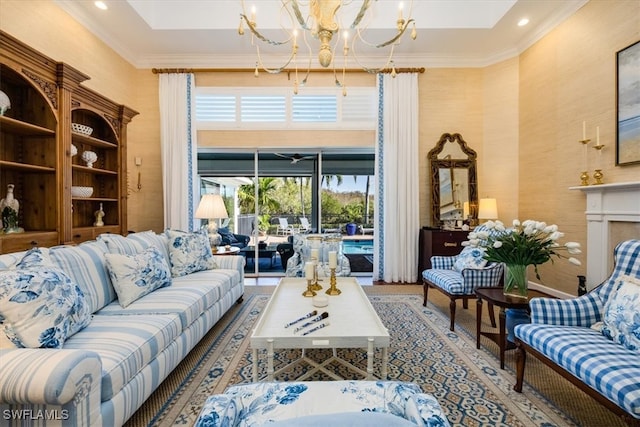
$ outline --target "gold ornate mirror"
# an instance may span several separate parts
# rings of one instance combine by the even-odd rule
[[[469,220],[472,224],[477,220],[478,200],[476,166],[476,152],[469,147],[459,133],[450,134],[444,133],[434,148],[427,154],[430,162],[430,169],[432,196],[432,226],[441,227],[445,224],[453,224],[459,220]]]

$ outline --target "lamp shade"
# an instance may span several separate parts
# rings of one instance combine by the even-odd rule
[[[496,198],[486,198],[484,199],[480,199],[479,203],[479,207],[478,218],[481,219],[485,219],[490,220],[498,218],[497,203]]]
[[[204,194],[202,197],[195,214],[195,218],[208,219],[223,219],[228,218],[228,215],[222,196],[217,194]]]

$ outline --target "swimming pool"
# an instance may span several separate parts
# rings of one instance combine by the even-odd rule
[[[365,240],[353,239],[354,240],[343,240],[343,254],[372,254],[374,249],[373,245],[373,241],[369,239]]]

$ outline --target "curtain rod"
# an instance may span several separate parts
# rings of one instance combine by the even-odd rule
[[[197,73],[220,72],[254,72],[256,69],[244,68],[152,68],[153,74],[176,73]],[[425,67],[411,67],[409,68],[396,68],[396,73],[425,73]],[[312,69],[311,73],[322,72],[334,72],[333,69]],[[359,72],[366,73],[366,71],[362,69],[346,69],[345,71],[350,73],[355,72]],[[375,73],[391,73],[393,69],[389,68],[385,68]],[[282,73],[288,73],[293,72],[293,70],[286,70]],[[335,70],[338,74],[342,72],[342,70]],[[302,70],[303,75],[307,70]]]

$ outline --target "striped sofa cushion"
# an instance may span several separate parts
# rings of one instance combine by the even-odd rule
[[[224,295],[228,292],[232,285],[237,283],[239,273],[234,270],[207,270],[172,279],[172,286],[160,288],[132,303],[124,309],[115,301],[97,313],[104,316],[114,316],[136,314],[175,314],[179,316],[182,329],[186,329],[204,312],[214,305]]]
[[[129,239],[121,235],[108,233],[103,233],[95,239],[99,241],[105,243],[108,249],[109,253],[114,254],[131,255],[135,255],[142,252],[145,248],[141,243],[135,240]]]
[[[128,234],[126,238],[133,241],[140,243],[144,249],[148,248],[150,246],[154,246],[158,248],[165,257],[169,264],[168,239],[165,233],[158,234],[152,231],[145,231],[143,232],[139,232]]]
[[[106,266],[104,254],[109,250],[103,242],[95,241],[89,241],[76,246],[58,246],[50,249],[51,261],[64,270],[73,281],[80,287],[88,301],[92,312],[95,312],[108,304],[116,298],[116,294],[110,280]]]
[[[64,348],[68,349],[89,350],[99,354],[102,364],[102,385],[101,398],[103,402],[109,400],[121,390],[131,379],[154,359],[182,333],[179,317],[175,314],[136,315],[134,320],[131,316],[104,316],[96,314],[88,327],[66,340]]]
[[[614,343],[599,332],[589,328],[568,326],[553,326],[541,324],[521,324],[516,327],[516,336],[521,340],[536,349],[569,372],[634,416],[640,419],[640,358],[637,353],[622,346]]]

